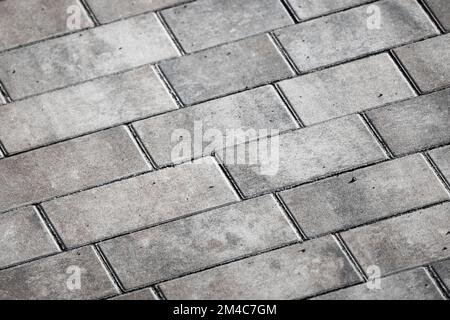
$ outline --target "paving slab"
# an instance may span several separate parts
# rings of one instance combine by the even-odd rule
[[[277,81],[295,75],[268,35],[261,35],[254,37],[202,51],[176,59],[165,61],[160,64],[162,70],[184,103],[189,105],[254,87]]]
[[[299,19],[304,20],[310,19],[342,10],[367,3],[372,0],[288,0],[288,2],[296,14]]]
[[[431,148],[450,143],[450,115],[449,111],[450,99],[450,89],[442,91],[385,107],[369,111],[367,115],[373,124],[394,154],[398,156]]]
[[[4,268],[12,265],[55,253],[59,251],[58,246],[45,224],[32,206],[19,210],[13,211],[0,215],[0,268]]]
[[[422,39],[426,37],[438,34],[438,30],[431,22],[419,4],[415,1],[384,0],[376,3],[378,9],[372,13],[368,13],[368,6],[363,6],[282,29],[274,32],[299,69],[304,72],[362,56]],[[380,14],[380,24],[378,29],[377,20],[376,11]]]
[[[319,297],[313,300],[443,300],[443,297],[425,270],[421,268],[380,279],[380,287],[376,288],[373,283],[359,285],[344,289],[328,294]]]
[[[448,181],[450,182],[450,147],[442,147],[444,148],[437,149],[430,152],[430,154],[432,158],[437,165],[440,170]]]
[[[129,289],[159,282],[188,273],[196,271],[244,256],[299,240],[287,217],[272,196],[267,196],[219,209],[122,237],[113,239],[101,244],[101,248],[112,265],[125,287]]]
[[[299,128],[294,119],[273,87],[266,86],[222,98],[191,107],[182,109],[159,116],[150,118],[133,124],[141,139],[156,163],[162,166],[181,161],[188,160],[206,155],[212,151],[281,132],[297,128]],[[197,143],[201,148],[196,147]]]
[[[343,286],[357,283],[359,278],[333,238],[327,237],[281,249],[188,276],[164,283],[160,286],[166,296],[170,300],[188,299],[201,300],[216,300],[250,299],[254,300],[277,299],[298,299]]]
[[[437,37],[412,44],[396,49],[395,51],[401,61],[418,86],[423,92],[427,92],[449,86],[450,84],[450,67],[448,63],[450,59],[450,35],[443,35],[438,37]]]
[[[2,36],[0,39],[0,51],[52,37],[61,35],[94,26],[88,15],[78,0],[62,0],[58,1],[48,0],[37,0],[21,1],[8,0],[0,2],[0,30],[2,30]],[[71,17],[75,14],[79,14],[78,23],[72,23]]]
[[[342,118],[268,139],[264,139],[234,148],[229,148],[222,152],[218,153],[245,196],[251,196],[271,190],[310,181],[317,178],[384,160],[386,156],[379,145],[358,116]]]
[[[56,89],[99,77],[134,68],[178,55],[174,44],[154,14],[145,15],[107,25],[13,50],[0,54],[0,77],[13,99],[18,99]]]
[[[439,203],[450,199],[448,194],[436,175],[423,157],[418,155],[387,162],[299,187],[280,193],[283,199],[303,230],[308,236],[313,237],[354,227],[380,219],[385,218],[429,205]]]
[[[0,211],[4,211],[24,205],[41,202],[50,198],[60,196],[83,189],[96,186],[117,179],[150,170],[149,166],[126,130],[122,126],[51,146],[0,160],[0,205]]]
[[[96,18],[102,23],[106,23],[150,11],[155,11],[163,9],[170,6],[174,6],[185,2],[189,2],[189,0],[134,0],[130,1],[116,0],[87,0],[88,3]]]
[[[292,20],[280,1],[276,0],[249,0],[245,1],[239,0],[200,0],[180,6],[163,11],[163,15],[167,23],[186,52],[192,52],[222,44],[293,24]]]
[[[79,246],[139,229],[185,216],[211,208],[236,202],[238,199],[216,163],[210,157],[198,161],[125,180],[115,183],[42,204],[50,219],[66,245],[70,247]]]
[[[415,93],[387,53],[371,57],[335,67],[282,82],[279,85],[287,98],[305,125],[310,125],[346,115],[363,111],[390,103],[414,97]]]
[[[0,138],[9,153],[21,152],[26,150],[120,124],[140,119],[178,108],[152,67],[146,66],[135,70],[87,82],[83,84],[37,96],[7,105],[0,109]]]
[[[383,275],[439,261],[450,257],[450,236],[450,203],[447,203],[402,216],[394,218],[371,225],[355,229],[342,233],[342,237],[361,265],[365,271],[371,266],[379,267]]]
[[[426,0],[426,2],[441,24],[448,32],[450,29],[450,6],[448,1],[446,0]]]
[[[0,299],[7,300],[74,300],[99,299],[114,295],[118,293],[100,260],[92,247],[87,247],[77,250],[67,252],[13,268],[0,271]]]

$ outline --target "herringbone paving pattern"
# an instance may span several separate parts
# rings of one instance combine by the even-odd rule
[[[104,0],[6,0],[0,2],[0,299],[427,299],[450,299],[450,2],[446,0],[138,0],[134,1]],[[264,163],[233,162],[243,145],[246,160],[264,144],[277,145],[276,170],[268,173]],[[179,143],[191,144],[205,132],[212,134],[188,155],[175,152]],[[228,139],[236,129],[251,129],[244,140]],[[210,147],[213,135],[223,136],[227,143]]]

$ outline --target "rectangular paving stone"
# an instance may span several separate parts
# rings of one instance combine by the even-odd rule
[[[110,299],[111,300],[132,301],[147,301],[158,300],[158,299],[154,292],[150,289],[144,289],[142,290],[141,290],[126,294]]]
[[[311,19],[323,15],[346,9],[355,6],[367,3],[372,0],[288,0],[288,2],[298,17],[302,20]]]
[[[87,247],[68,252],[46,258],[10,269],[0,271],[0,299],[7,300],[74,300],[97,299],[104,298],[118,293],[100,260],[92,247]],[[77,283],[72,279],[80,274],[80,290],[73,286]]]
[[[13,99],[17,99],[63,87],[102,76],[122,71],[168,58],[174,57],[178,55],[174,45],[155,15],[151,13],[104,26],[10,51],[0,54],[0,77]]]
[[[449,290],[450,288],[450,260],[446,260],[435,264],[433,266],[435,270],[444,283]]]
[[[78,0],[62,0],[58,1],[50,0],[37,0],[21,1],[7,0],[0,2],[0,29],[2,33],[0,40],[0,51],[21,45],[40,40],[53,36],[59,35],[94,26],[87,14]],[[78,20],[79,24],[71,23],[71,18],[75,13],[80,15]]]
[[[78,246],[110,237],[125,233],[208,209],[238,201],[237,197],[216,163],[210,157],[196,162],[167,169],[144,175],[48,202],[42,205],[66,245],[70,247]]]
[[[421,91],[426,92],[445,87],[450,86],[450,66],[448,62],[450,59],[450,35],[444,35],[396,49],[395,51],[401,61],[420,89]]]
[[[272,87],[267,86],[225,97],[198,105],[144,120],[133,124],[136,130],[155,161],[160,165],[164,165],[205,155],[209,152],[249,140],[267,136],[275,133],[297,128],[298,126],[281,99]],[[238,130],[244,131],[237,138]],[[196,143],[202,147],[197,149]]]
[[[426,0],[426,2],[441,24],[446,30],[446,31],[450,31],[450,5],[448,1],[446,0]]]
[[[385,155],[373,136],[369,132],[360,118],[356,115],[335,120],[315,126],[299,130],[276,137],[253,142],[247,145],[241,145],[218,153],[245,196],[250,196],[299,183],[306,182],[313,179],[386,159]]]
[[[430,154],[432,158],[448,181],[450,181],[450,147],[445,147],[435,150],[433,150]]]
[[[211,47],[217,45],[237,40],[282,27],[293,24],[292,20],[280,1],[276,0],[249,0],[245,1],[239,0],[200,0],[180,6],[163,11],[163,16],[186,52],[192,52]]]
[[[302,298],[322,292],[357,283],[359,278],[333,238],[326,237],[281,249],[181,278],[164,283],[160,286],[166,296],[169,300],[194,299],[214,300],[243,299],[259,300],[272,299],[293,299]]]
[[[367,115],[395,155],[401,155],[426,149],[450,143],[450,115],[449,111],[450,99],[450,89],[438,92],[367,112]]]
[[[367,58],[293,79],[284,81],[279,84],[282,90],[299,116],[305,124],[309,125],[346,115],[362,111],[389,103],[410,98],[415,96],[415,93],[387,53]]]
[[[43,256],[58,252],[59,250],[57,244],[44,223],[32,207],[28,207],[20,210],[13,211],[0,215],[0,268],[4,268],[12,265]]]
[[[269,83],[295,75],[268,35],[261,35],[236,42],[175,59],[164,61],[160,64],[162,70],[184,103],[190,105],[231,93]]]
[[[75,86],[34,97],[4,106],[0,110],[0,138],[9,153],[15,153],[79,135],[139,119],[177,108],[175,103],[152,68],[147,66],[135,70],[91,81]]]
[[[255,199],[188,218],[108,241],[100,245],[103,251],[125,287],[129,289],[159,282],[188,273],[194,272],[205,268],[250,254],[291,242],[298,241],[295,231],[282,211],[271,195]]]
[[[20,206],[39,202],[51,198],[101,184],[130,175],[151,170],[124,128],[120,127],[86,136],[26,153],[0,160],[0,212]]]
[[[427,15],[416,1],[385,0],[376,3],[381,17],[381,23],[379,29],[373,22],[376,17],[368,12],[368,6],[364,6],[289,27],[275,32],[280,41],[294,62],[301,71],[307,71],[311,70],[383,50],[425,38],[425,37],[438,34],[438,30],[433,25]]]
[[[189,0],[135,0],[131,1],[115,0],[86,0],[98,20],[102,23],[107,23],[116,20],[128,17],[150,11],[154,11],[186,2]]]
[[[378,266],[383,274],[387,274],[445,259],[450,257],[450,239],[449,235],[450,229],[450,203],[447,203],[409,214],[348,231],[341,235],[365,271],[370,266]]]
[[[443,297],[440,293],[430,277],[423,268],[421,268],[380,279],[380,289],[369,287],[368,284],[361,284],[318,297],[313,300],[443,300]]]
[[[346,229],[383,218],[450,199],[445,189],[423,157],[418,155],[387,162],[296,188],[280,193],[292,213],[306,234],[311,237]]]

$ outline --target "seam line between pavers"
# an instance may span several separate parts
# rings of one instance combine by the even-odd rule
[[[450,184],[442,172],[439,167],[427,151],[427,152],[422,153],[423,158],[424,157],[428,164],[437,176],[439,180],[450,196]]]
[[[336,233],[332,235],[334,239],[340,248],[343,253],[345,254],[353,268],[360,278],[360,280],[367,282],[368,280],[367,274],[346,243],[341,236],[340,233]]]
[[[158,166],[153,158],[148,151],[139,135],[132,124],[130,124],[125,127],[127,132],[141,155],[144,159],[149,167],[154,170],[158,170]]]
[[[90,6],[87,2],[86,0],[78,0],[78,1],[80,5],[87,15],[91,21],[94,25],[94,27],[96,27],[100,25],[100,23],[98,19],[96,17]]]
[[[120,279],[113,268],[111,264],[107,258],[98,244],[94,244],[93,247],[95,252],[104,268],[106,272],[110,278],[114,286],[118,289],[121,294],[125,293],[126,291]]]
[[[450,293],[449,288],[447,288],[445,284],[439,275],[433,267],[434,266],[430,265],[425,267],[425,269],[427,272],[432,281],[435,285],[437,289],[442,295],[445,300],[450,300]]]
[[[305,128],[306,126],[295,109],[292,105],[289,100],[284,93],[277,83],[272,84],[273,89],[274,88],[278,95],[285,105],[288,111],[291,115],[296,123],[299,127],[300,128]]]
[[[281,210],[286,217],[289,223],[301,241],[304,242],[308,241],[309,239],[308,237],[298,222],[295,218],[291,211],[282,198],[278,193],[274,193],[272,196],[276,201]]]
[[[295,11],[292,6],[288,0],[279,0],[287,13],[288,13],[292,21],[296,24],[300,23],[300,19],[297,15]]]
[[[3,155],[4,159],[5,158],[9,156],[9,154],[4,145],[2,141],[0,139],[0,155]],[[1,160],[1,156],[0,158]]]
[[[247,200],[246,196],[244,194],[237,183],[234,178],[226,167],[222,160],[218,157],[216,152],[214,152],[212,156],[214,159],[217,165],[223,176],[223,177],[231,187],[233,191],[240,201]]]
[[[171,96],[177,105],[179,109],[184,108],[185,106],[182,100],[178,95],[174,88],[158,64],[157,64],[153,66],[153,67],[156,72],[156,73]],[[171,111],[175,111],[173,110],[168,110]]]
[[[301,72],[287,51],[282,45],[281,43],[274,33],[272,31],[267,33],[267,34],[270,39],[270,40],[275,48],[281,56],[284,61],[294,73],[297,76],[301,74]]]
[[[166,33],[170,38],[173,44],[176,48],[181,57],[182,56],[186,55],[186,52],[182,45],[176,36],[174,32],[170,27],[164,17],[160,11],[157,11],[156,13],[155,11],[156,17]]]
[[[396,53],[392,48],[390,51],[389,49],[389,56],[392,61],[406,82],[414,92],[417,96],[421,96],[423,94],[420,88],[407,69]]]
[[[7,104],[12,102],[12,99],[9,93],[4,84],[0,78],[0,96],[3,96]],[[0,107],[1,109],[1,104]]]
[[[380,133],[377,129],[364,112],[363,113],[359,113],[360,118],[370,133],[375,139],[376,141],[379,145],[386,156],[391,160],[395,158],[394,154],[393,153],[390,149],[388,145],[382,137]]]
[[[64,243],[62,239],[51,221],[43,208],[40,204],[38,204],[34,206],[35,210],[41,219],[52,236],[54,241],[56,242],[61,252],[67,251],[67,248]]]
[[[424,0],[417,0],[417,1],[419,5],[425,13],[433,25],[438,29],[441,34],[445,34],[446,33],[445,29],[429,6]]]

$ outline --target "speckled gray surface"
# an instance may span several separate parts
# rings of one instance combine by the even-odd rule
[[[440,300],[450,298],[450,91],[449,50],[450,2],[446,0],[135,0],[131,1],[79,0],[0,1],[0,244],[0,299],[94,299],[129,300],[192,299],[376,299]]]

